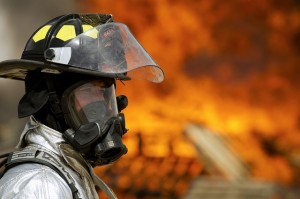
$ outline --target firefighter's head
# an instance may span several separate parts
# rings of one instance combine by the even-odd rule
[[[115,94],[115,85],[118,80],[125,81],[134,78],[143,78],[156,83],[163,81],[164,75],[162,70],[152,59],[131,33],[126,25],[114,22],[111,14],[69,14],[54,18],[38,29],[27,42],[21,59],[4,61],[0,63],[0,77],[10,78],[25,81],[25,94],[19,103],[18,111],[19,117],[26,117],[32,114],[41,122],[62,133],[66,140],[88,158],[93,165],[100,165],[109,163],[117,159],[126,152],[126,148],[122,143],[121,138],[126,131],[124,115],[120,111],[127,105],[127,98],[123,96],[118,98]]]

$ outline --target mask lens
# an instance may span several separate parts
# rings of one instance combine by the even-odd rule
[[[105,81],[96,80],[81,85],[71,91],[68,98],[69,103],[67,104],[72,122],[76,126],[73,128],[77,129],[80,125],[96,121],[101,123],[107,121],[108,119],[117,115],[117,107],[115,93],[114,84],[105,82]]]

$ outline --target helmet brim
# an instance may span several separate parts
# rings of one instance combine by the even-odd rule
[[[129,79],[131,78],[124,74],[115,74],[103,73],[90,70],[81,68],[78,68],[66,65],[54,63],[45,62],[29,60],[21,59],[11,59],[13,60],[8,60],[0,62],[0,77],[24,81],[25,78],[28,73],[28,72],[33,71],[56,74],[67,73],[76,73],[84,75],[93,76],[113,78],[119,80],[131,80]]]

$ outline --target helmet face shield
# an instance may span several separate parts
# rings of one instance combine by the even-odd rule
[[[72,86],[65,91],[62,98],[62,103],[65,114],[66,112],[68,122],[70,126],[74,129],[78,129],[81,125],[89,123],[96,122],[102,123],[106,122],[109,118],[117,116],[117,106],[115,92],[114,83],[100,80],[93,80],[79,83]]]
[[[165,78],[162,70],[139,43],[131,33],[126,25],[119,23],[106,23],[92,28],[69,41],[65,46],[56,48],[50,48],[45,51],[45,57],[48,62],[53,62],[91,70],[106,74],[116,74],[116,78],[118,74],[125,74],[131,78],[146,79],[153,82],[161,82]]]

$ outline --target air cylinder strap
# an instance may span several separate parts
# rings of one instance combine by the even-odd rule
[[[5,166],[5,171],[6,171],[11,168],[21,164],[28,163],[35,163],[44,165],[49,167],[55,171],[63,178],[70,188],[74,199],[80,199],[78,195],[78,190],[75,186],[74,180],[71,177],[69,173],[65,170],[64,166],[60,163],[48,153],[47,153],[43,151],[35,150],[33,151],[17,151],[13,152],[9,155],[8,160]]]

